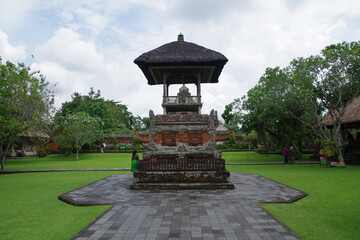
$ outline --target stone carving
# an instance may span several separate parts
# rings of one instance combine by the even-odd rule
[[[218,127],[220,123],[218,119],[218,113],[219,112],[215,111],[215,127],[217,128]]]
[[[153,111],[151,110],[149,111],[150,125],[150,129],[154,127],[155,127],[155,116]]]
[[[206,150],[210,151],[211,150],[215,150],[216,148],[216,143],[212,141],[213,142],[211,142],[207,145]]]
[[[158,151],[159,150],[155,143],[154,144],[153,139],[148,146],[148,148],[152,151]]]
[[[187,146],[183,143],[182,143],[178,145],[177,150],[179,152],[187,152],[188,150]]]
[[[215,117],[214,110],[211,110],[210,115],[209,123],[209,127],[210,129],[215,128]]]

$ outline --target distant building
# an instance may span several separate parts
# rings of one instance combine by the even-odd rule
[[[19,157],[34,156],[38,155],[37,150],[40,146],[42,141],[50,139],[49,135],[45,133],[35,132],[37,133],[32,133],[20,135],[18,140],[10,147],[8,154],[8,156],[13,157]]]

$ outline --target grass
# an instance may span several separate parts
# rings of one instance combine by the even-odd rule
[[[130,166],[131,153],[86,153],[79,155],[79,160],[76,160],[76,155],[74,154],[67,156],[60,154],[55,154],[49,155],[43,158],[38,158],[6,159],[5,164],[5,169],[11,170],[18,169],[52,169],[75,168],[129,168]],[[283,163],[283,156],[272,154],[258,154],[250,151],[248,152],[223,152],[222,155],[227,163],[257,163],[274,162]],[[309,161],[308,155],[304,155],[302,161]],[[138,154],[142,159],[142,153]]]
[[[37,173],[15,174],[1,174],[0,177],[1,186],[0,191],[1,200],[0,209],[0,239],[34,239],[38,240],[45,239],[69,239],[107,209],[110,206],[82,207],[75,207],[58,200],[57,197],[62,194],[103,178],[112,175],[120,173],[118,172],[56,172],[52,173]]]
[[[49,155],[43,158],[36,158],[10,159],[6,159],[5,165],[5,169],[11,170],[16,169],[52,169],[75,168],[129,168],[131,159],[131,153],[86,153],[84,154],[79,154],[79,160],[76,160],[76,155],[74,154],[67,156],[60,154],[55,154]],[[141,153],[139,156],[142,157]]]
[[[360,166],[349,166],[345,168],[321,168],[317,165],[293,165],[259,166],[226,166],[229,171],[237,172],[256,173],[305,192],[309,194],[306,198],[291,204],[260,204],[267,210],[306,240],[310,240],[329,239],[336,240],[359,239],[360,234],[360,230],[359,226],[360,222]]]
[[[317,165],[227,165],[227,169],[232,172],[256,173],[310,194],[306,198],[291,204],[260,204],[266,209],[306,240],[331,239],[338,240],[357,239],[360,234],[360,190],[360,166],[348,166],[344,168],[321,168]],[[13,174],[0,174],[0,201],[0,233],[1,239],[69,239],[105,210],[109,206],[87,207],[74,207],[57,200],[57,196],[107,176],[120,173],[118,172],[98,172],[68,172]],[[87,168],[120,167],[130,167],[130,154],[80,154],[80,160],[76,161],[74,156],[52,155],[45,158],[11,159],[6,161],[6,169]],[[278,155],[259,155],[252,152],[222,153],[227,162],[256,162],[265,161],[282,162],[282,157]]]
[[[226,163],[282,163],[284,162],[284,158],[282,155],[278,154],[259,154],[255,152],[251,151],[247,151],[243,152],[224,152],[223,151],[222,156],[226,161]],[[296,160],[295,162],[310,161],[309,156],[311,155],[307,154],[304,154],[300,160]]]

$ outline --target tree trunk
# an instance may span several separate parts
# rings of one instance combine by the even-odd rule
[[[0,169],[3,170],[4,169],[3,156],[3,145],[4,144],[0,143],[0,162],[1,168]]]
[[[338,159],[341,164],[345,165],[345,162],[343,156],[341,149],[342,150],[341,148],[340,150],[337,151],[339,151],[338,154]]]
[[[11,143],[9,143],[7,144],[6,145],[4,150],[2,145],[1,147],[1,170],[4,170],[5,160],[6,156],[11,145]]]
[[[1,157],[1,170],[4,170],[5,154],[2,154]]]
[[[343,145],[343,141],[341,133],[341,127],[342,117],[340,120],[336,119],[339,121],[334,122],[333,126],[334,130],[333,136],[332,137],[336,147],[337,151],[338,159],[341,164],[345,165],[345,164],[342,152]]]
[[[76,149],[76,160],[79,160],[79,150],[81,149]]]

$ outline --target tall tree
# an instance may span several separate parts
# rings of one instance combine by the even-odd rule
[[[88,114],[84,112],[78,112],[73,114],[69,114],[64,117],[62,123],[59,127],[61,127],[60,131],[62,131],[60,135],[56,137],[56,141],[65,144],[71,144],[74,149],[75,147],[76,153],[76,158],[78,161],[78,154],[82,147],[86,143],[90,144],[97,140],[100,140],[103,136],[102,123],[99,118],[92,117]]]
[[[279,146],[298,145],[300,137],[304,131],[303,124],[296,118],[288,112],[289,107],[298,111],[297,102],[291,101],[287,93],[289,88],[288,76],[287,72],[277,67],[275,68],[267,68],[264,75],[260,79],[257,85],[249,91],[243,99],[242,110],[243,108],[244,113],[241,119],[244,131],[247,132],[256,131],[260,139],[264,140],[269,135],[275,144]],[[301,117],[303,112],[297,111],[295,114],[299,117]]]
[[[135,126],[141,129],[142,130],[148,130],[150,126],[150,119],[149,117],[145,117],[143,118],[139,116],[136,116],[135,119]]]
[[[26,135],[32,132],[44,131],[44,130],[50,123],[54,100],[53,92],[50,90],[49,85],[44,76],[38,71],[32,71],[23,64],[15,64],[8,61],[3,65],[1,58],[0,59],[0,139],[0,146],[1,168],[4,169],[6,155],[7,155],[10,147],[19,135]]]
[[[101,92],[99,90],[95,92],[92,87],[87,95],[81,95],[76,92],[72,95],[72,100],[63,104],[60,110],[56,115],[56,119],[60,119],[62,116],[66,116],[68,114],[73,114],[79,112],[85,112],[91,116],[100,118],[104,125],[103,125],[105,133],[126,133],[131,132],[134,126],[135,121],[134,117],[130,111],[129,113],[127,106],[119,103],[112,100],[106,100],[101,96]]]
[[[265,73],[260,79],[258,84],[252,89],[247,94],[243,99],[243,109],[247,113],[241,118],[244,129],[255,130],[260,136],[267,133],[279,142],[288,143],[295,136],[299,137],[302,132],[310,128],[324,141],[333,143],[336,147],[339,161],[344,164],[342,149],[345,143],[341,129],[343,119],[346,108],[354,99],[360,95],[360,42],[347,43],[346,42],[328,46],[318,55],[293,60],[290,65],[282,69],[278,67],[266,69]],[[326,127],[323,121],[324,113],[328,114],[332,120],[332,131],[324,131]]]
[[[239,125],[242,114],[241,107],[241,101],[238,97],[237,99],[234,99],[231,103],[226,105],[223,114],[221,115],[225,122],[225,125],[228,127],[233,128],[237,133],[240,129],[240,127]]]
[[[342,149],[345,143],[341,129],[343,119],[346,108],[354,99],[360,95],[360,42],[354,42],[348,43],[345,42],[337,44],[331,45],[322,50],[320,55],[311,57],[304,59],[301,58],[293,61],[290,66],[293,74],[292,79],[297,82],[301,82],[305,79],[311,79],[312,81],[314,92],[305,92],[298,88],[293,88],[293,96],[295,100],[301,99],[301,108],[308,113],[312,121],[308,126],[313,128],[318,135],[324,140],[332,142],[336,146],[339,161],[344,164]],[[321,113],[324,108],[330,117],[332,122],[333,131],[322,131],[327,128],[322,120],[323,116]]]

